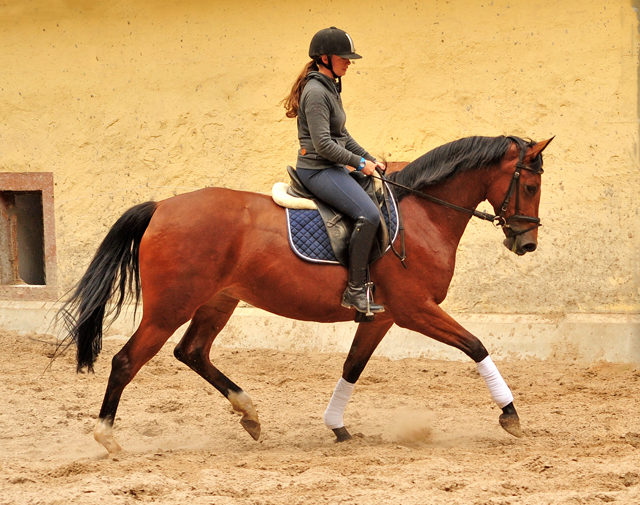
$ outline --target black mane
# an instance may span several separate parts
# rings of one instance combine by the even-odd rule
[[[474,136],[457,140],[433,149],[410,163],[401,171],[389,174],[388,178],[392,181],[415,190],[420,190],[427,186],[443,182],[461,172],[495,165],[504,157],[512,142],[517,143],[520,150],[535,144],[534,142],[527,142],[517,137],[490,137]],[[401,188],[394,187],[395,196],[400,200],[411,193]]]

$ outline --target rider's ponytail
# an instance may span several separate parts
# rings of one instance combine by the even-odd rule
[[[300,98],[307,80],[307,75],[312,71],[318,71],[319,69],[317,64],[313,59],[310,62],[306,64],[304,68],[294,83],[289,94],[279,104],[283,105],[286,111],[286,116],[289,118],[297,118],[300,104]]]

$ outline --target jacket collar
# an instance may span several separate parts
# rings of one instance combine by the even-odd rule
[[[331,91],[337,93],[339,96],[339,93],[336,81],[318,71],[312,71],[307,74],[307,80],[315,79],[319,81],[326,87]]]

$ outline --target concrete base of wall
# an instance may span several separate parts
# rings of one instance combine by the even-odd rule
[[[495,314],[451,314],[457,321],[480,338],[494,358],[501,359],[533,358],[538,359],[568,359],[584,361],[640,362],[640,315],[596,314],[571,314],[554,316]],[[290,320],[253,308],[238,308],[225,328],[216,340],[217,346],[246,348],[257,347],[289,351],[348,352],[357,325],[353,323],[337,323],[323,324]],[[0,301],[0,330],[24,333],[61,334],[52,324],[59,305],[53,303]],[[376,353],[390,358],[423,357],[438,359],[467,360],[461,352],[419,334],[394,326],[380,345]],[[107,339],[127,339],[136,327],[132,310],[128,310],[104,333]],[[177,342],[186,329],[187,324],[174,333],[170,341]]]

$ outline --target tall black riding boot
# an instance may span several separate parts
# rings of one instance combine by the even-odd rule
[[[373,303],[373,294],[370,289],[369,300],[367,298],[367,289],[366,285],[368,261],[371,248],[376,232],[376,226],[364,218],[361,218],[356,221],[349,245],[349,278],[348,285],[343,295],[342,302],[342,306],[349,308],[356,308],[359,312],[368,313],[373,313],[384,312],[384,306]]]

